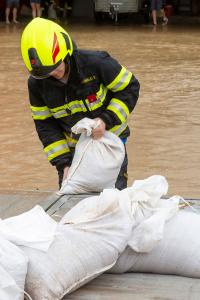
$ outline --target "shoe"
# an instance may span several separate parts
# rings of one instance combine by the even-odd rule
[[[169,18],[165,17],[163,19],[162,25],[164,25],[164,26],[168,24],[168,19]]]
[[[9,25],[10,23],[10,21],[8,20],[6,20],[6,24]]]
[[[18,24],[19,22],[20,21],[14,20],[13,19],[13,23]]]

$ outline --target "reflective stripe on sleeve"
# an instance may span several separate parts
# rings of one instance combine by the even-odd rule
[[[55,158],[62,154],[70,152],[70,150],[68,146],[67,142],[64,138],[63,140],[58,141],[51,144],[44,148],[44,152],[45,152],[47,156],[49,161],[50,161]]]
[[[116,135],[118,136],[126,129],[128,125],[127,122],[122,123],[124,124],[117,125],[110,129],[109,131],[110,131]]]
[[[107,88],[113,91],[113,92],[117,92],[123,90],[129,83],[133,74],[127,70],[123,66],[120,72],[116,78],[108,85],[107,84]]]
[[[65,135],[67,142],[68,146],[72,148],[75,148],[76,144],[77,144],[78,140],[73,138],[69,135],[65,133],[63,134]]]
[[[115,113],[122,123],[126,121],[130,113],[129,114],[129,110],[125,103],[118,99],[114,98],[113,98],[107,108],[107,110],[109,110]]]
[[[78,112],[86,112],[87,110],[82,100],[76,100],[71,102],[70,103],[69,101],[68,106],[71,112],[71,114],[74,114]]]
[[[36,107],[31,105],[30,107],[31,107],[32,116],[34,120],[44,120],[48,118],[52,117],[52,115],[48,107],[46,106],[40,107]]]
[[[70,114],[68,113],[67,113],[66,109],[68,109],[68,106],[67,105],[63,105],[63,106],[58,107],[51,109],[50,108],[51,112],[56,119],[68,116]]]

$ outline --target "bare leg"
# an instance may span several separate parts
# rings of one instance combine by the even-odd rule
[[[5,11],[6,19],[6,24],[10,24],[9,18],[10,12],[10,7],[7,7]]]
[[[163,24],[162,22],[163,25],[167,25],[168,21],[168,19],[165,14],[165,10],[163,9],[161,9],[162,16],[163,20]]]
[[[41,15],[41,11],[40,4],[38,2],[36,5],[37,15],[37,17],[40,17]]]
[[[35,3],[31,3],[32,13],[32,17],[35,18],[36,18],[36,4]]]
[[[17,8],[13,8],[13,21],[14,23],[18,23],[17,18]]]
[[[156,10],[152,10],[152,11],[153,25],[157,25],[157,14]]]

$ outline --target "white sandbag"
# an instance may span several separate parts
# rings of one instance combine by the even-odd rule
[[[1,267],[1,264],[0,266],[0,299],[5,300],[23,300],[23,296],[24,294],[22,290],[20,290],[15,281],[4,268]]]
[[[63,181],[62,186],[59,192],[61,194],[71,194],[96,192],[100,192],[107,188],[114,188],[125,154],[124,146],[119,137],[110,132],[106,131],[102,138],[95,140],[91,137],[92,129],[98,125],[98,121],[86,118],[78,122],[72,129],[73,132],[77,134],[82,133],[76,146],[75,153],[67,178]]]
[[[19,215],[2,220],[0,220],[0,234],[4,236],[7,239],[12,242],[16,245],[22,245],[35,248],[43,251],[47,251],[49,247],[53,240],[56,229],[57,223],[45,212],[43,208],[37,205],[35,207],[28,211]]]
[[[0,236],[0,299],[5,300],[24,300],[24,287],[28,261],[27,257],[23,251],[16,246]]]
[[[23,247],[23,249],[29,258],[28,272],[26,280],[26,290],[31,296],[35,300],[41,299],[56,300],[62,299],[63,296],[73,291],[112,267],[115,263],[119,255],[125,248],[131,233],[132,226],[132,222],[128,213],[127,204],[120,203],[118,196],[119,194],[117,190],[105,191],[99,196],[91,197],[83,200],[64,216],[59,225],[57,231],[58,234],[49,249],[47,253],[42,252],[31,248]]]
[[[169,199],[164,199],[160,198],[167,193],[168,188],[168,184],[164,176],[159,175],[155,175],[147,178],[147,179],[135,181],[132,187],[125,189],[120,192],[122,200],[128,198],[131,203],[131,209],[130,213],[134,224],[133,231],[128,244],[131,248],[137,252],[150,252],[157,244],[162,238],[164,229],[165,223],[168,220],[177,212],[179,203],[181,197],[175,196]]]
[[[199,235],[200,229],[200,215],[192,212],[181,210],[171,219],[165,224],[164,237],[159,243],[149,254],[137,253],[129,247],[122,253],[116,264],[109,272],[112,273],[137,272],[146,272],[162,274],[168,274],[199,278],[200,278],[200,239]]]

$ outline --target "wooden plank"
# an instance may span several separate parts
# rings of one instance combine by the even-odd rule
[[[52,192],[31,191],[11,191],[1,190],[0,193],[0,218],[6,218],[14,216],[22,213],[29,210],[41,202],[42,199],[45,203],[46,201],[52,193]]]
[[[73,293],[64,297],[63,300],[113,300],[161,300],[200,300],[200,279],[196,279],[176,276],[153,274],[130,273],[128,274],[122,274],[118,275],[108,274],[104,274],[99,277],[86,285],[82,287]]]
[[[47,209],[47,213],[53,217],[54,219],[59,220],[73,207],[82,200],[89,197],[95,196],[98,194],[81,194],[77,195],[64,195],[59,198],[57,202],[54,203],[51,207]]]

